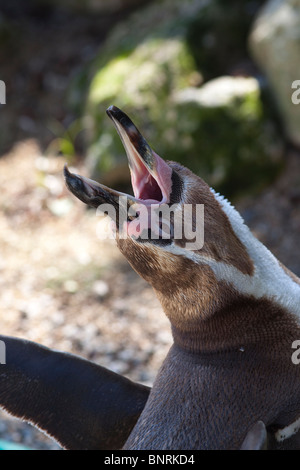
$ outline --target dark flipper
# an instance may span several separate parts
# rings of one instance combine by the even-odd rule
[[[148,387],[135,383],[121,376],[82,358],[70,354],[58,352],[29,341],[0,335],[2,351],[6,353],[5,364],[0,364],[0,406],[13,415],[28,421],[42,429],[56,440],[66,449],[107,449],[112,450],[122,448],[145,405],[150,391]]]

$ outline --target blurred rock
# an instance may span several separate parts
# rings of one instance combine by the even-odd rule
[[[65,216],[71,211],[73,207],[73,203],[67,198],[57,198],[59,199],[52,200],[47,202],[47,206],[50,211],[55,215],[59,217],[61,217]]]
[[[91,85],[87,112],[92,119],[92,127],[90,135],[90,145],[88,155],[88,164],[95,178],[113,169],[113,176],[108,173],[106,184],[111,184],[113,180],[129,174],[123,147],[105,111],[110,104],[114,104],[123,109],[130,115],[146,136],[159,151],[162,140],[169,140],[167,125],[164,120],[166,113],[170,111],[170,99],[174,92],[192,84],[195,71],[192,59],[184,43],[178,39],[162,39],[158,38],[147,41],[134,49],[128,57],[119,56],[111,61],[95,75]]]
[[[78,291],[79,287],[78,282],[72,279],[69,279],[65,281],[63,285],[64,290],[69,293],[74,293]]]
[[[104,298],[109,292],[109,287],[107,283],[105,281],[101,280],[96,280],[98,281],[95,281],[92,287],[92,290],[95,295],[99,298]]]
[[[205,179],[218,190],[230,196],[240,191],[259,189],[273,178],[280,166],[281,154],[281,142],[271,121],[264,111],[257,80],[230,77],[202,86],[204,77],[210,75],[205,67],[206,63],[203,58],[203,68],[199,67],[200,57],[195,57],[196,43],[201,47],[201,28],[197,38],[189,33],[196,23],[196,18],[203,18],[208,11],[211,19],[211,9],[206,9],[206,3],[194,0],[174,1],[164,0],[137,12],[113,30],[94,65],[94,71],[88,94],[85,123],[88,129],[88,164],[92,177],[110,186],[124,183],[119,176],[129,178],[129,172],[123,169],[127,164],[123,146],[104,110],[113,103],[129,114],[157,153],[166,159],[180,161]],[[221,9],[219,0],[212,0],[212,4]]]
[[[105,113],[107,106],[114,104],[125,109],[136,121],[140,128],[149,130],[148,137],[156,146],[160,139],[156,139],[156,120],[165,113],[169,97],[177,90],[201,80],[186,42],[187,25],[196,12],[201,9],[202,2],[194,1],[168,1],[157,2],[134,14],[126,21],[120,24],[113,30],[104,46],[100,51],[91,74],[93,76],[88,94],[85,123],[88,137],[88,162],[92,176],[97,177],[102,176],[112,170],[117,174],[111,179],[118,178],[119,172],[115,168],[121,164],[122,174],[127,166],[122,145]],[[129,172],[125,170],[125,174],[128,182]]]
[[[277,136],[271,121],[265,114],[261,100],[259,84],[255,78],[233,77],[225,76],[209,81],[198,89],[194,88],[189,88],[179,92],[175,95],[173,101],[176,114],[167,124],[176,134],[172,150],[172,156],[179,161],[185,154],[185,163],[214,187],[227,196],[246,192],[259,190],[267,183],[271,181],[281,168],[282,164],[283,148],[281,140]]]
[[[293,82],[300,79],[300,69],[299,65],[300,55],[300,0],[272,0],[267,3],[258,16],[253,27],[250,39],[250,46],[252,54],[257,63],[267,78],[269,85],[272,89],[274,98],[277,103],[283,122],[287,136],[295,144],[300,145],[300,104],[292,103],[292,95],[295,91],[292,87]]]

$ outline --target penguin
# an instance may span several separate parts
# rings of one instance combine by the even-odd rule
[[[158,450],[183,449],[240,449],[247,433],[251,431],[257,422],[262,422],[275,436],[270,446],[278,449],[299,448],[300,410],[300,367],[292,361],[293,345],[300,337],[300,280],[277,260],[266,247],[255,238],[236,209],[223,197],[210,188],[202,179],[177,162],[163,160],[149,145],[128,116],[114,105],[107,110],[123,143],[128,158],[134,196],[127,196],[125,206],[115,215],[114,226],[117,245],[135,271],[151,284],[171,324],[173,344],[158,373],[144,408],[124,447],[125,450],[140,449]],[[68,189],[80,200],[92,207],[119,207],[122,194],[89,179],[72,173],[65,167],[65,178]],[[182,207],[192,207],[190,221],[193,231],[202,222],[196,219],[197,205],[203,206],[204,243],[193,243],[184,230],[176,230],[177,215]],[[168,219],[169,236],[163,237],[164,215],[153,230],[151,206],[158,208],[175,205],[174,216]],[[185,222],[185,212],[181,210],[181,229]],[[141,212],[146,214],[140,222],[140,232],[137,223]],[[122,215],[127,209],[127,219]]]
[[[72,194],[89,206],[98,208],[112,217],[116,244],[136,272],[151,284],[170,322],[173,338],[173,343],[150,390],[78,357],[54,351],[24,340],[0,337],[7,345],[7,364],[0,367],[0,405],[15,416],[24,417],[50,434],[66,448],[121,448],[125,450],[227,450],[300,449],[300,365],[293,359],[294,345],[300,340],[300,280],[277,260],[264,245],[256,239],[234,207],[199,177],[177,162],[166,161],[154,152],[128,116],[114,105],[106,110],[119,134],[128,157],[134,196],[126,195],[64,168],[65,182]],[[198,238],[197,227],[205,228]]]

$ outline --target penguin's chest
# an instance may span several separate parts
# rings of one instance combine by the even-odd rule
[[[223,358],[208,355],[194,361],[172,347],[158,375],[146,405],[124,448],[126,449],[177,450],[215,449],[239,449],[249,428],[249,424],[261,420],[268,424],[272,422],[278,410],[284,408],[283,400],[281,391],[276,389],[275,377],[272,373],[266,376],[266,370],[257,367],[241,352],[225,354]],[[277,377],[277,384],[282,383],[281,379]]]

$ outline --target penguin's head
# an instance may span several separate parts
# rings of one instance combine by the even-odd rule
[[[67,186],[72,193],[85,203],[111,216],[113,220],[116,240],[119,248],[135,270],[153,286],[167,314],[173,309],[172,305],[175,298],[178,312],[182,303],[182,310],[190,309],[195,310],[195,292],[202,290],[202,298],[206,302],[214,301],[216,280],[208,260],[222,261],[233,265],[244,273],[250,273],[252,266],[244,246],[234,232],[228,218],[214,192],[200,177],[178,163],[164,160],[152,150],[136,127],[126,114],[115,106],[111,106],[107,111],[117,130],[125,148],[128,159],[134,196],[121,193],[87,178],[71,173],[65,166],[64,173]]]

